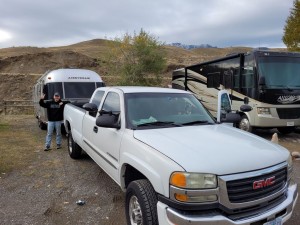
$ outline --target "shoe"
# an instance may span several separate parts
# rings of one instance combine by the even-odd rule
[[[46,151],[50,151],[52,149],[49,147],[47,147],[43,150]]]
[[[57,148],[55,149],[61,149],[63,147],[61,145],[57,145]]]

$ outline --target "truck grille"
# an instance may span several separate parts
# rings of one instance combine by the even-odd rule
[[[277,108],[277,112],[280,119],[299,119],[300,117],[300,108]]]
[[[271,195],[281,190],[285,185],[287,181],[287,171],[285,167],[281,169],[277,170],[270,173],[259,176],[244,179],[229,181],[226,182],[229,200],[233,203],[240,203],[252,201],[260,199]],[[254,190],[252,185],[257,181],[263,181],[260,185],[265,186]],[[275,176],[274,182],[275,181],[272,185],[268,185],[264,183],[267,179]]]

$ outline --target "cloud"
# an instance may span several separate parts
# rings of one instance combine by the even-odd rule
[[[142,28],[153,35],[158,36],[161,41],[169,43],[178,42],[189,44],[199,44],[206,43],[220,47],[241,45],[250,46],[257,46],[261,43],[265,43],[271,46],[283,46],[281,39],[285,22],[293,4],[293,0],[214,0],[207,1],[199,0],[153,0],[149,1],[131,0],[124,1],[112,0],[88,0],[84,1],[62,0],[58,1],[40,0],[2,0],[2,6],[0,10],[0,30],[10,34],[11,38],[0,42],[0,47],[19,46],[48,46],[72,44],[81,41],[99,38],[120,36],[126,32],[138,31]]]

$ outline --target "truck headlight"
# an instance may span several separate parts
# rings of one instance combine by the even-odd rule
[[[212,202],[218,200],[218,196],[217,179],[216,175],[212,174],[191,173],[183,172],[174,172],[170,178],[170,197],[175,200],[182,202],[199,203]]]
[[[257,111],[258,114],[269,115],[271,114],[270,109],[270,108],[259,107],[258,106]]]
[[[210,174],[193,173],[179,172],[175,172],[171,175],[170,180],[170,184],[177,187],[181,188],[192,189],[201,189],[216,188],[217,186],[217,180],[216,175]]]

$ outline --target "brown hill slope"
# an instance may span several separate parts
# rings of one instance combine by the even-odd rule
[[[31,93],[32,87],[39,76],[49,70],[60,68],[81,68],[90,69],[97,72],[101,75],[106,75],[107,69],[105,58],[106,53],[111,49],[112,41],[100,39],[95,39],[67,46],[45,48],[29,47],[16,47],[0,49],[0,101],[3,99],[31,99]],[[169,46],[165,46],[168,67],[163,76],[171,78],[171,71],[177,68],[218,58],[234,52],[245,52],[251,50],[251,48],[240,47],[222,48],[212,48],[188,50],[176,47]],[[113,79],[103,78],[108,85],[114,85]]]

